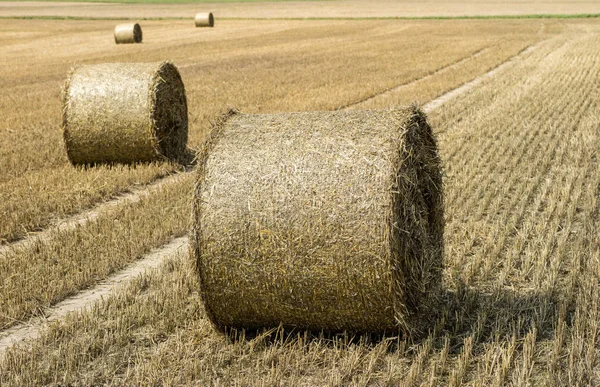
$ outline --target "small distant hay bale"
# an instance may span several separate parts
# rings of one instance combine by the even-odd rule
[[[195,26],[198,27],[214,27],[214,21],[213,14],[209,12],[210,13],[197,13],[195,17]]]
[[[398,332],[416,334],[426,327],[440,289],[443,252],[443,199],[441,170],[436,141],[422,111],[416,107],[383,111],[317,112],[250,115],[233,112],[216,125],[198,157],[198,175],[193,204],[192,248],[206,312],[216,328],[256,329],[281,325],[313,330],[369,332]]]
[[[115,27],[114,35],[116,44],[133,43],[142,43],[142,31],[141,26],[137,23],[129,23],[127,24],[120,24]]]
[[[168,62],[160,63],[110,63],[80,66],[71,70],[64,87],[63,96],[63,133],[69,159],[74,164],[91,164],[109,162],[131,163],[166,159],[179,160],[185,155],[188,131],[187,103],[184,86],[176,66]]]

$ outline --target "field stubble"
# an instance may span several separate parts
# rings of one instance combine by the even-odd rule
[[[112,22],[7,21],[23,31],[47,29],[47,36],[7,42],[0,45],[0,53],[8,59],[2,70],[0,84],[5,92],[0,98],[0,110],[6,113],[0,127],[0,213],[5,221],[0,224],[0,241],[11,242],[48,225],[52,219],[78,212],[96,202],[109,198],[135,184],[145,184],[159,177],[177,170],[177,166],[163,163],[131,167],[105,166],[90,170],[71,167],[67,161],[59,127],[61,110],[59,92],[71,64],[110,61],[138,61],[141,55],[147,61],[172,60],[180,68],[187,90],[190,115],[190,141],[192,147],[197,147],[213,119],[227,106],[235,106],[247,112],[269,112],[303,110],[329,110],[359,101],[398,85],[418,79],[452,63],[463,61],[448,77],[435,77],[428,83],[434,86],[410,91],[411,101],[426,101],[471,79],[560,27],[558,22],[550,22],[544,33],[540,33],[540,26],[508,21],[512,31],[507,33],[505,23],[445,22],[444,34],[435,22],[354,21],[318,22],[269,22],[258,28],[249,22],[230,22],[202,34],[191,35],[184,23],[174,23],[173,30],[166,30],[164,22],[153,22],[145,29],[148,43],[131,47],[115,46],[110,35]],[[463,60],[485,48],[497,52],[491,56],[482,55],[470,60]],[[245,32],[239,25],[249,24]],[[46,50],[52,46],[52,55]],[[405,98],[394,102],[407,102]]]
[[[445,284],[448,291],[435,331],[420,344],[390,339],[372,342],[368,338],[289,336],[277,331],[234,342],[213,332],[199,302],[197,282],[184,257],[166,262],[162,271],[140,277],[128,288],[85,313],[71,316],[22,349],[10,350],[0,368],[0,382],[8,384],[66,382],[123,384],[205,382],[287,384],[356,383],[481,385],[513,383],[597,384],[600,247],[594,237],[599,216],[600,170],[596,165],[599,147],[597,107],[600,97],[592,86],[598,79],[599,57],[592,48],[600,41],[593,25],[586,35],[572,31],[546,42],[535,53],[478,90],[431,113],[430,120],[440,133],[440,144],[447,171],[447,254]],[[33,288],[14,295],[12,287],[2,288],[12,301],[12,316],[2,316],[5,326],[88,286],[186,228],[188,186],[184,184],[113,216],[39,244],[19,260],[40,256],[30,270],[22,264],[4,280],[35,284],[43,267],[45,276],[60,278],[91,268],[92,274],[64,288],[51,280],[46,286],[51,298]],[[357,88],[352,58],[361,58],[366,42],[342,27],[340,37],[323,27],[320,52],[309,41],[290,45],[280,61],[274,53],[287,46],[274,39],[263,47],[263,56],[254,57],[255,52],[233,56],[231,67],[210,67],[219,82],[208,89],[220,104],[235,94],[247,111],[330,109],[377,94],[373,90]],[[457,54],[418,74],[390,77],[395,62],[376,64],[372,87],[382,91],[432,72],[461,58]],[[196,85],[188,94],[198,110],[210,115],[216,107],[201,105],[206,67],[182,60],[183,79]],[[284,57],[296,54],[307,57],[307,74],[285,76],[291,65]],[[206,127],[199,115],[193,118],[194,144],[200,142]],[[252,86],[278,80],[282,95]],[[391,49],[393,33],[384,29],[382,51]],[[514,44],[513,54],[540,37],[532,33],[531,41]],[[99,250],[113,263],[94,265]],[[344,38],[344,51],[326,41]],[[276,33],[291,40],[301,30]],[[245,82],[251,87],[238,94],[234,86]],[[89,239],[89,249],[82,249],[77,241]],[[57,66],[48,78],[61,79]],[[470,54],[484,47],[485,43],[471,46]],[[275,74],[260,71],[259,61]],[[38,144],[55,141],[50,134]],[[147,219],[165,220],[159,227]],[[121,218],[128,226],[114,227]],[[312,83],[299,82],[313,76]],[[449,90],[457,84],[447,80]],[[243,64],[241,73],[232,71]],[[82,265],[68,266],[74,260]]]
[[[522,47],[542,38],[539,26],[515,24],[522,34],[506,33],[503,24],[489,25],[490,33],[482,37],[480,23],[447,23],[449,44],[430,43],[420,35],[437,33],[439,27],[429,22],[407,25],[394,22],[321,22],[268,23],[260,29],[250,24],[243,38],[233,39],[241,30],[237,23],[195,38],[192,42],[171,40],[173,33],[163,30],[163,23],[153,23],[157,29],[146,28],[148,40],[157,39],[158,43],[116,49],[108,32],[105,41],[100,41],[97,25],[109,27],[107,22],[93,22],[91,28],[81,22],[60,23],[45,21],[29,21],[30,29],[46,28],[49,34],[40,40],[8,42],[0,49],[10,53],[4,85],[8,92],[0,97],[7,119],[0,123],[0,161],[0,212],[5,220],[0,226],[0,238],[11,242],[51,223],[55,219],[86,208],[99,201],[177,170],[175,166],[160,163],[133,166],[103,166],[90,169],[74,168],[68,163],[57,126],[60,121],[60,101],[58,91],[68,69],[63,57],[72,51],[72,61],[133,60],[137,54],[144,54],[146,60],[162,60],[171,57],[179,65],[186,85],[190,110],[190,135],[192,147],[199,145],[210,123],[226,105],[235,105],[248,112],[265,112],[295,110],[334,109],[351,101],[360,101],[399,83],[406,83],[454,63],[479,62],[479,55],[471,60],[472,54],[499,44],[505,57],[518,52]],[[171,202],[184,203],[191,186],[191,179],[182,179],[178,198],[172,199],[152,193],[146,200],[154,204],[123,209],[141,219],[154,219],[159,223],[161,212],[166,219],[164,225],[150,221],[136,227],[122,228],[113,226],[114,214],[101,222],[59,232],[56,240],[39,240],[32,246],[16,250],[0,262],[7,268],[0,273],[1,326],[7,326],[22,321],[78,290],[89,286],[164,242],[167,235],[185,233],[188,208],[182,205],[171,207]],[[473,68],[469,66],[457,77],[431,77],[437,91],[445,91],[473,77]],[[29,59],[15,54],[38,46],[54,45],[56,55],[31,50]],[[479,63],[481,73],[504,59],[499,55]],[[409,94],[411,98],[426,100],[436,96],[429,88],[422,93]],[[90,238],[90,249],[64,241],[83,238]],[[20,80],[28,79],[29,70],[39,75],[39,83],[20,84]],[[198,57],[196,45],[214,43],[202,50],[204,57]],[[455,46],[432,57],[430,49]],[[109,260],[95,258],[95,249],[100,249]],[[87,27],[91,30],[87,45],[82,45]],[[368,37],[355,23],[370,27]],[[30,64],[35,68],[19,72],[20,67]],[[381,55],[387,60],[373,61],[374,55]],[[299,57],[305,71],[297,72]],[[402,56],[408,56],[401,66],[396,66]],[[558,29],[559,25],[550,22],[548,29]],[[77,41],[76,50],[71,50],[73,38]],[[397,33],[402,33],[406,40],[397,40]],[[462,34],[464,42],[456,44]],[[70,281],[59,281],[63,275]]]

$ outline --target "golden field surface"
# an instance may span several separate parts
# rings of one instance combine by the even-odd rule
[[[255,336],[224,337],[211,328],[199,298],[198,284],[186,250],[167,258],[159,270],[150,271],[86,310],[51,324],[41,336],[7,350],[0,362],[0,385],[91,384],[306,385],[591,385],[600,384],[600,243],[597,224],[600,219],[600,89],[600,20],[482,20],[223,20],[213,29],[196,30],[188,21],[144,21],[144,44],[115,46],[112,36],[115,20],[3,20],[0,25],[0,88],[0,219],[0,340],[10,328],[44,315],[49,307],[92,287],[188,230],[193,174],[167,163],[76,168],[68,163],[62,142],[60,88],[71,65],[87,63],[172,60],[180,69],[188,95],[191,147],[198,149],[213,120],[230,105],[246,112],[264,112],[374,108],[431,101],[510,60],[508,65],[473,89],[428,112],[438,139],[445,172],[446,213],[444,286],[447,294],[433,330],[424,339],[404,341],[396,338],[267,331]],[[63,219],[160,179],[138,202],[121,205],[76,228],[53,231],[48,238],[14,248],[16,242]]]
[[[594,0],[514,0],[510,1],[488,0],[431,0],[427,1],[409,0],[329,0],[264,2],[252,0],[213,2],[201,1],[195,4],[193,0],[132,0],[124,2],[117,0],[96,3],[64,1],[41,2],[33,1],[4,1],[0,2],[0,17],[29,16],[59,17],[108,18],[122,17],[129,18],[191,18],[198,12],[210,11],[214,13],[217,25],[222,18],[371,18],[416,17],[499,16],[581,14],[600,14],[600,3]]]

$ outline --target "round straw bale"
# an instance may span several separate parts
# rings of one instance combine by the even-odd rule
[[[228,327],[252,329],[282,325],[314,330],[369,332],[393,332],[416,333],[424,326],[423,313],[430,311],[440,288],[443,251],[443,199],[441,170],[436,141],[423,113],[416,107],[382,111],[314,112],[262,115],[232,114],[214,127],[198,158],[198,175],[193,204],[192,249],[200,281],[202,298],[208,315],[218,330]]]
[[[114,35],[115,39],[115,43],[119,44],[126,43],[142,43],[142,29],[138,23],[129,23],[127,24],[120,24],[115,27]]]
[[[213,27],[214,25],[214,21],[213,14],[209,12],[210,13],[197,13],[195,17],[195,26],[198,27]]]
[[[91,164],[105,162],[116,162],[127,163],[165,159],[179,160],[185,154],[188,132],[187,104],[183,82],[175,65],[168,62],[160,63],[110,63],[80,66],[71,70],[66,82],[63,95],[63,132],[68,156],[73,164]]]

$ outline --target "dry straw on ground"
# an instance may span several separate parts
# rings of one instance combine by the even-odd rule
[[[255,328],[282,325],[321,330],[338,331],[342,330],[378,332],[399,330],[409,333],[418,331],[417,318],[427,311],[440,284],[443,250],[443,201],[440,162],[435,139],[423,113],[415,107],[382,111],[313,112],[264,115],[231,114],[216,125],[198,157],[199,172],[195,195],[192,245],[207,313],[216,327]]]
[[[195,26],[198,27],[213,27],[214,25],[214,19],[213,14],[209,12],[210,13],[197,13],[195,17]]]
[[[115,27],[114,35],[116,44],[129,43],[142,43],[142,31],[141,26],[137,23],[129,23],[127,24],[120,24]]]
[[[188,132],[187,104],[183,82],[176,67],[169,62],[155,63],[112,63],[82,66],[72,70],[65,85],[63,100],[63,121],[64,137],[69,158],[73,164],[90,164],[102,162],[119,162],[126,163],[148,161],[166,158],[176,160],[184,158]]]

